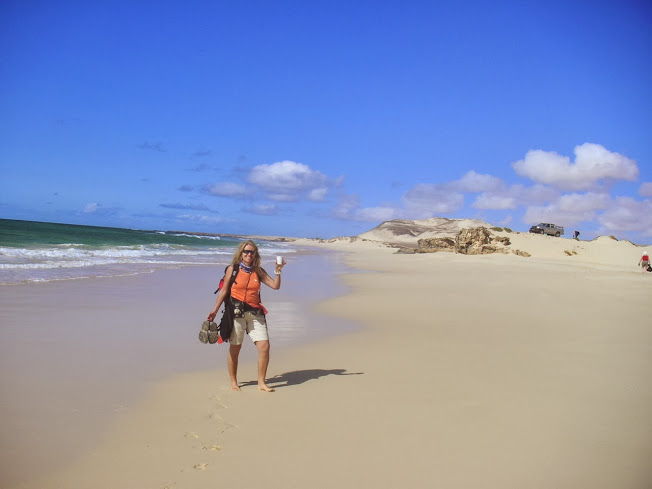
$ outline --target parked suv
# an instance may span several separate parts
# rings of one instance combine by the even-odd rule
[[[539,234],[545,234],[553,236],[559,237],[564,234],[564,228],[550,223],[540,223],[530,228],[529,232]]]

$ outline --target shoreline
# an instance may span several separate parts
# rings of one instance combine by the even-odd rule
[[[443,254],[400,255],[389,249],[358,242],[324,247],[347,252],[342,261],[351,269],[340,275],[346,292],[319,303],[315,311],[362,324],[363,328],[294,347],[274,350],[267,382],[278,390],[273,394],[258,393],[254,383],[242,376],[243,392],[229,392],[227,370],[191,372],[168,377],[152,386],[140,404],[120,417],[91,452],[44,479],[22,487],[183,487],[193,489],[213,487],[217,480],[226,487],[404,487],[573,488],[641,487],[652,480],[648,462],[652,447],[652,399],[647,388],[652,372],[652,334],[647,326],[652,277],[612,268],[614,260],[607,260],[606,268],[575,260],[581,267],[567,267],[568,261],[535,260],[508,255],[474,256]],[[532,314],[543,304],[554,304],[558,317],[552,320]],[[257,470],[251,470],[250,459],[257,459]]]
[[[129,276],[104,277],[1,286],[0,321],[3,325],[0,344],[0,381],[4,400],[0,406],[2,418],[2,488],[26,482],[20,474],[44,475],[82,456],[117,419],[131,411],[155,385],[182,372],[225,372],[228,345],[202,345],[197,338],[201,324],[215,299],[213,292],[222,270],[219,266],[189,266]],[[289,258],[291,266],[286,269],[286,282],[280,291],[263,290],[263,299],[269,311],[268,320],[274,353],[358,328],[351,322],[332,325],[332,319],[312,314],[314,304],[334,294],[347,292],[336,280],[335,271],[344,267],[332,253],[303,251]],[[241,355],[241,365],[255,363],[255,347],[246,344]],[[303,278],[309,270],[321,279],[318,283],[308,284]],[[309,316],[312,330],[301,328]]]

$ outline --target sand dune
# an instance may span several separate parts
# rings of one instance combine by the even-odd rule
[[[491,225],[483,221],[471,219],[451,219],[434,217],[422,220],[393,220],[384,222],[375,228],[365,233],[361,233],[358,237],[364,239],[408,246],[416,245],[417,239],[436,237],[447,237],[454,236],[458,233],[460,229],[483,226],[487,227],[491,227]]]
[[[602,236],[589,241],[527,233],[518,233],[496,232],[500,236],[506,236],[510,238],[512,248],[524,250],[530,253],[533,257],[557,260],[570,265],[579,263],[607,268],[612,268],[624,270],[637,270],[637,264],[643,252],[647,247],[636,245],[626,240],[618,240],[609,236]]]
[[[418,221],[401,220],[387,221],[369,231],[353,237],[342,237],[329,240],[297,239],[295,243],[341,250],[353,250],[363,248],[416,248],[418,239],[431,238],[454,237],[461,229],[483,226],[489,228],[494,236],[509,238],[511,244],[506,247],[512,251],[518,250],[526,252],[533,259],[551,260],[572,266],[577,265],[598,267],[606,269],[638,270],[637,264],[643,252],[648,249],[652,252],[652,247],[637,245],[625,240],[619,240],[612,236],[602,236],[592,240],[581,240],[528,233],[507,231],[502,228],[496,228],[482,221],[467,219],[432,218]]]

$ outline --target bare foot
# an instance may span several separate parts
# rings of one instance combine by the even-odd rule
[[[258,389],[265,392],[275,392],[275,389],[271,388],[265,384],[259,384]]]
[[[241,391],[241,389],[237,383],[235,384],[231,384],[231,390],[234,391]]]

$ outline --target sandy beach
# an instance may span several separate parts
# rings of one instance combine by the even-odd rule
[[[288,337],[273,343],[268,382],[277,391],[268,395],[256,389],[254,346],[246,342],[240,367],[242,392],[230,392],[225,362],[226,345],[202,345],[196,338],[201,319],[210,308],[215,271],[189,267],[144,276],[3,288],[3,300],[2,376],[3,396],[3,465],[1,487],[28,489],[67,488],[364,488],[643,488],[652,486],[652,327],[652,273],[642,274],[636,266],[641,248],[605,237],[589,242],[512,233],[512,246],[530,252],[530,258],[507,254],[469,256],[451,253],[397,254],[393,248],[367,241],[322,243],[306,240],[296,244],[323,251],[297,258],[286,267],[281,291],[262,291],[270,312],[270,330],[291,316]],[[34,426],[16,424],[30,418],[26,405],[42,418]],[[107,333],[119,324],[130,333],[127,347],[123,336]],[[10,345],[27,341],[28,348],[17,351]],[[33,450],[37,461],[24,457]],[[48,410],[57,424],[48,423]]]

